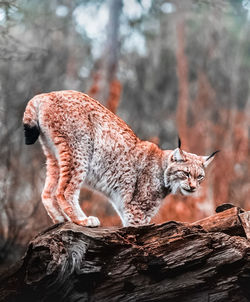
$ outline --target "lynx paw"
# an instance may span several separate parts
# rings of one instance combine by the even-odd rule
[[[84,219],[85,220],[80,220],[76,222],[78,225],[90,227],[96,227],[100,226],[100,222],[98,218],[93,216],[90,216]]]

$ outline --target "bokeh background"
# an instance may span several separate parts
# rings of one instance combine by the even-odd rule
[[[229,202],[250,211],[250,166],[249,147],[250,109],[250,1],[246,0],[187,0],[183,1],[145,0],[57,0],[12,0],[0,2],[0,268],[5,267],[14,262],[24,253],[28,241],[38,232],[52,224],[43,207],[40,196],[45,178],[45,158],[38,143],[32,146],[25,146],[23,136],[22,117],[27,101],[37,94],[54,90],[71,89],[86,92],[101,102],[127,122],[140,138],[153,141],[164,149],[174,149],[177,145],[177,135],[181,137],[184,150],[206,156],[218,149],[222,150],[208,169],[207,178],[197,198],[168,196],[153,221],[159,223],[167,220],[194,221],[213,214],[217,205]],[[102,194],[82,188],[80,202],[85,212],[99,217],[103,225],[120,225],[120,220]]]

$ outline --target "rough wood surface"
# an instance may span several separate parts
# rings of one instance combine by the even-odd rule
[[[218,214],[214,215],[198,221],[197,221],[191,224],[194,225],[200,225],[204,228],[203,229],[209,232],[210,231],[214,232],[218,231],[220,232],[224,232],[231,235],[239,235],[243,233],[244,233],[244,228],[241,221],[239,216],[242,211],[243,210],[237,207],[233,207],[233,208],[228,209],[218,213]]]
[[[239,219],[240,214],[238,208],[232,208],[190,225],[172,221],[159,225],[151,225],[138,227],[118,228],[99,228],[93,229],[81,227],[70,223],[57,225],[45,231],[32,240],[22,261],[0,279],[0,301],[131,301],[180,301],[185,302],[214,301],[250,301],[250,242],[247,238],[242,222],[250,212],[245,212],[244,219]]]
[[[242,224],[242,228],[243,227],[247,238],[250,240],[250,211],[246,212],[239,214],[239,217]]]

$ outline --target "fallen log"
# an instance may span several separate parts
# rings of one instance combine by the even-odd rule
[[[86,228],[71,223],[59,224],[48,229],[36,236],[30,243],[26,253],[21,261],[0,279],[0,301],[129,301],[179,301],[183,302],[214,301],[250,301],[250,243],[249,238],[249,212],[244,212],[235,206],[200,221],[190,224],[171,221],[160,225],[150,225],[137,227],[117,228]]]

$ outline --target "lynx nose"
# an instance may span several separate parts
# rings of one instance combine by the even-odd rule
[[[190,180],[189,178],[189,188],[190,192],[194,192],[196,189],[197,188],[195,179],[191,178]]]
[[[191,192],[194,192],[196,190],[196,186],[192,186],[190,185],[189,187]]]

